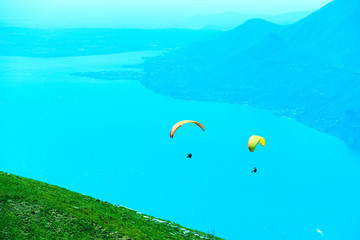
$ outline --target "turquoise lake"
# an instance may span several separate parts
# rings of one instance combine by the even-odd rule
[[[56,185],[112,203],[121,205],[155,217],[168,220],[227,239],[307,239],[360,239],[360,156],[337,138],[305,126],[293,119],[274,115],[269,111],[257,109],[249,106],[207,102],[184,101],[156,94],[136,81],[124,80],[103,80],[69,75],[78,72],[117,71],[126,70],[122,65],[142,63],[144,57],[156,56],[162,53],[148,51],[118,54],[81,57],[51,58],[0,57],[0,170]],[[178,129],[173,139],[168,136],[172,125],[183,119],[197,120],[205,126],[205,132],[192,123]],[[266,140],[266,146],[258,146],[252,154],[247,147],[248,138],[254,134],[263,136]],[[250,173],[254,166],[258,168],[257,174]],[[190,151],[193,155],[192,159],[185,158]]]

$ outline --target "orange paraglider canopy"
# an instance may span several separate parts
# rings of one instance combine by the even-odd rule
[[[178,128],[187,123],[193,123],[197,125],[204,131],[206,130],[204,129],[203,125],[198,122],[191,120],[183,120],[179,122],[174,125],[171,129],[170,133],[170,137],[173,138],[175,132]]]

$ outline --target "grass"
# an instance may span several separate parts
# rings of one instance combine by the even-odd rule
[[[142,240],[151,239],[221,239],[209,234],[194,230],[185,228],[172,222],[158,219],[127,208],[115,205],[58,187],[41,182],[3,172],[0,172],[0,239],[114,239],[129,240],[137,239]]]

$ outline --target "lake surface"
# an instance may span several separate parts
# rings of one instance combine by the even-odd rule
[[[143,57],[155,56],[161,52],[134,52],[112,55],[44,59],[20,57],[0,57],[0,170],[53,184],[115,204],[119,204],[156,217],[173,221],[188,227],[211,233],[223,238],[236,240],[243,239],[360,239],[360,156],[338,139],[303,125],[290,118],[276,116],[267,111],[245,106],[206,102],[183,101],[156,94],[135,81],[120,80],[116,81],[93,79],[69,75],[76,72],[121,71],[123,65],[140,63]],[[205,128],[205,132],[195,125],[189,124],[180,128],[172,140],[168,134],[173,124],[185,118],[201,122]],[[266,147],[259,146],[251,154],[247,148],[248,139],[253,133],[266,138]],[[255,166],[259,169],[256,174],[250,172]],[[193,155],[192,159],[185,158],[190,151]],[[321,230],[323,235],[315,230]]]

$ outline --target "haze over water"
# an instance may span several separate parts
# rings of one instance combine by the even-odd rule
[[[134,81],[118,81],[98,80],[68,75],[75,72],[118,71],[123,69],[121,65],[140,63],[143,57],[155,56],[161,52],[135,52],[122,54],[80,57],[39,59],[22,57],[0,57],[0,170],[39,180],[124,206],[206,232],[215,232],[217,236],[229,239],[360,239],[358,217],[360,213],[359,202],[359,156],[338,139],[305,126],[292,119],[274,115],[270,112],[245,106],[205,102],[183,101],[156,94]],[[195,125],[182,126],[176,133],[173,140],[169,136],[170,128],[176,121],[190,119],[201,122],[205,128],[205,133]],[[258,146],[253,154],[247,150],[247,140],[253,133],[266,138],[266,147]],[[255,174],[249,173],[255,165],[259,171]],[[190,160],[185,157],[190,152],[194,155]],[[320,229],[325,235],[318,234],[315,229]]]

